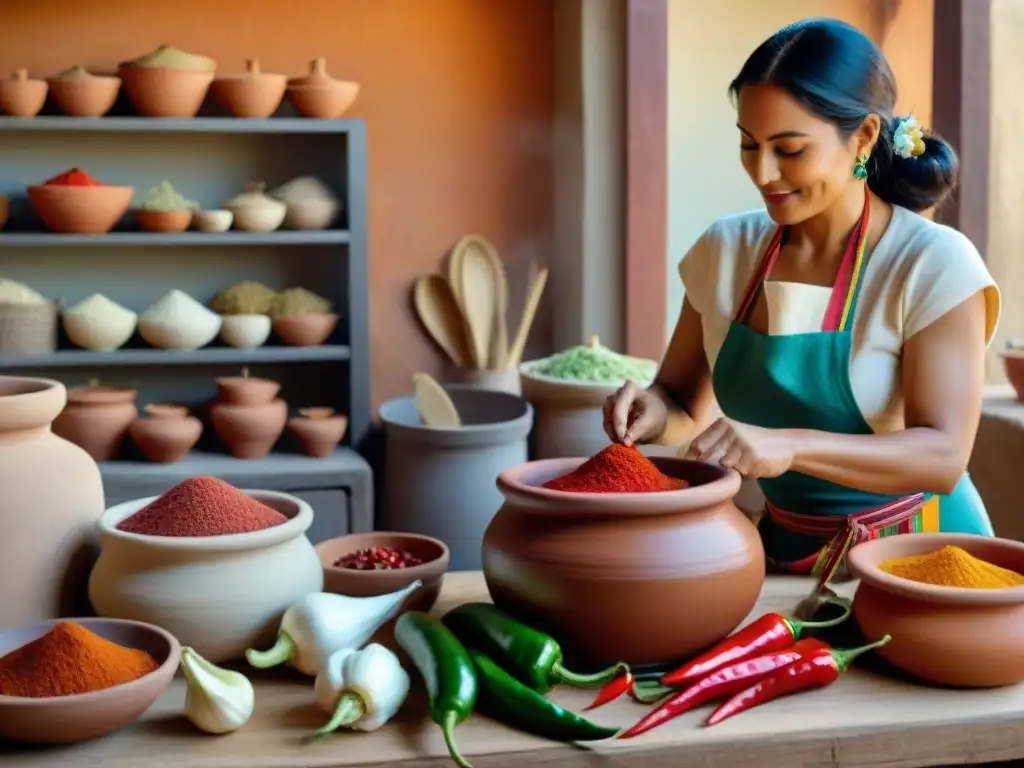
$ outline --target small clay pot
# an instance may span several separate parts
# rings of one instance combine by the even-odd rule
[[[191,210],[167,211],[156,210],[134,209],[132,212],[134,219],[141,230],[151,232],[174,233],[187,231],[191,222],[193,214]]]
[[[287,97],[294,108],[300,115],[311,118],[332,119],[340,118],[351,106],[357,97],[360,89],[360,83],[336,80],[326,72],[326,58],[316,58],[311,63],[309,72],[305,77],[289,79],[287,87]]]
[[[0,229],[2,229],[8,219],[9,211],[9,204],[7,198],[0,194]]]
[[[81,447],[97,462],[111,460],[120,452],[130,424],[138,417],[136,402],[137,392],[133,389],[97,386],[68,389],[67,405],[53,423],[53,433]]]
[[[151,404],[144,407],[145,415],[135,419],[129,426],[128,434],[139,449],[150,461],[161,463],[172,463],[180,460],[196,445],[202,433],[202,422],[197,418],[188,414],[188,410],[185,406],[164,404]]]
[[[274,74],[261,72],[258,58],[246,61],[247,71],[242,75],[217,78],[212,84],[212,91],[216,99],[226,111],[238,118],[265,118],[275,114],[283,98],[287,84],[287,77],[282,74]]]
[[[235,377],[220,377],[215,380],[218,391],[217,401],[223,403],[249,406],[267,404],[274,400],[281,388],[280,383],[269,379],[243,376]]]
[[[49,86],[45,80],[37,79],[29,79],[27,69],[18,69],[7,80],[0,80],[0,111],[15,117],[35,117],[44,106]]]
[[[97,76],[77,68],[78,74],[61,75],[48,79],[49,95],[58,108],[67,115],[81,117],[99,117],[105,115],[114,105],[121,87],[121,79],[115,76]]]
[[[275,317],[273,323],[273,329],[276,335],[287,345],[303,347],[318,346],[322,344],[328,339],[335,328],[339,319],[338,314],[330,313],[328,314],[315,314],[287,317]]]
[[[1007,377],[1016,392],[1018,400],[1024,402],[1024,348],[1016,347],[1012,347],[1000,354],[1003,360]]]
[[[198,113],[214,78],[214,71],[189,70],[121,64],[119,73],[124,89],[137,112],[142,116],[172,118],[193,118]]]
[[[348,425],[348,417],[344,415],[337,415],[332,408],[316,407],[299,410],[299,416],[289,419],[287,423],[288,430],[300,445],[305,453],[313,457],[325,457],[333,453],[344,436]]]
[[[227,448],[230,454],[240,459],[257,459],[265,457],[271,450],[284,431],[287,419],[287,406],[283,400],[277,398],[267,403],[256,405],[243,405],[220,402],[211,403],[209,407],[209,416],[214,429]]]

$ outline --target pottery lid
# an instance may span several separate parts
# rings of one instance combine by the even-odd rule
[[[311,61],[308,74],[304,76],[290,79],[287,83],[291,86],[321,86],[340,82],[327,73],[326,62],[326,58],[319,57]]]
[[[246,185],[245,192],[228,200],[223,206],[227,208],[243,206],[267,206],[275,208],[279,208],[284,205],[281,201],[275,199],[265,194],[266,182],[258,181],[251,181]]]
[[[219,77],[218,80],[223,81],[247,80],[265,78],[286,78],[283,74],[266,73],[261,70],[259,58],[246,59],[246,71],[243,73]]]
[[[28,70],[23,68],[12,71],[8,79],[11,81],[22,82],[35,82],[29,76]]]
[[[131,402],[137,397],[137,391],[133,389],[96,385],[90,385],[83,387],[72,388],[68,390],[68,402],[73,404],[90,405],[102,405]]]
[[[129,66],[162,68],[197,71],[214,71],[217,63],[211,58],[187,52],[174,46],[163,44],[153,51],[124,64]]]

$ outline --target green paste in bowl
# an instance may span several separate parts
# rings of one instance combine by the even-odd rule
[[[593,337],[590,344],[572,347],[548,357],[523,363],[519,369],[528,375],[539,376],[572,382],[600,384],[620,384],[626,381],[633,381],[645,385],[653,381],[659,364],[653,360],[633,357],[615,352],[599,344],[597,337]]]

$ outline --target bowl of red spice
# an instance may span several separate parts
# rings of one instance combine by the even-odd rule
[[[370,532],[349,535],[331,539],[316,545],[316,550],[324,569],[324,591],[356,597],[373,596],[393,593],[420,579],[423,585],[410,598],[407,608],[428,611],[437,600],[449,565],[450,553],[446,544],[438,539],[420,534],[396,532]]]
[[[962,687],[994,687],[1024,682],[1024,542],[977,535],[945,533],[886,536],[859,544],[850,550],[847,560],[849,572],[860,579],[852,611],[864,635],[872,640],[891,633],[892,641],[877,652],[892,665],[921,680],[940,685]]]
[[[73,168],[38,185],[29,186],[26,194],[33,210],[50,231],[65,234],[103,234],[110,231],[128,209],[134,192],[132,187],[106,185],[79,168]]]
[[[623,661],[636,665],[672,663],[710,646],[730,633],[747,617],[759,597],[765,574],[764,550],[756,528],[733,503],[740,486],[739,474],[714,464],[671,457],[648,458],[635,448],[611,444],[590,459],[570,458],[533,461],[501,472],[496,483],[505,500],[483,535],[482,569],[493,601],[507,612],[551,632],[582,660],[598,666]]]
[[[51,620],[24,627],[0,630],[0,736],[27,743],[72,743],[103,736],[138,720],[167,689],[176,672],[180,657],[180,642],[166,630],[147,623],[99,618]]]
[[[100,555],[90,577],[89,596],[95,610],[102,616],[149,622],[163,627],[214,663],[243,657],[245,649],[273,642],[278,622],[286,609],[301,597],[323,588],[323,568],[306,534],[313,520],[313,510],[302,500],[286,493],[258,490],[240,490],[218,478],[202,476],[183,481],[160,496],[127,502],[108,509],[99,519]]]

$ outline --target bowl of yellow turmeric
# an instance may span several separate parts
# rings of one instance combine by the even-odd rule
[[[1004,686],[1024,681],[1024,543],[979,535],[935,533],[899,535],[872,540],[853,547],[848,554],[848,570],[860,580],[852,611],[864,635],[872,641],[891,634],[891,642],[876,652],[890,664],[923,681],[946,686],[978,688]]]

